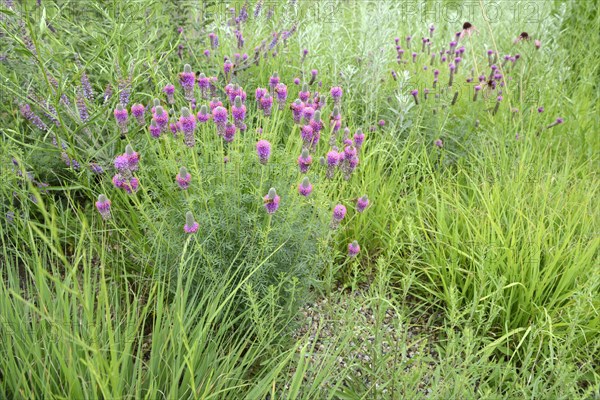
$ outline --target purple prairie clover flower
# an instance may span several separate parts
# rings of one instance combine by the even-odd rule
[[[122,188],[125,182],[125,180],[121,174],[119,173],[118,173],[114,175],[112,179],[113,185],[117,188]]]
[[[271,93],[273,93],[275,88],[280,82],[280,78],[277,72],[274,72],[270,78],[269,81],[269,86],[271,90]]]
[[[541,106],[537,108],[537,112],[539,113],[543,113],[544,112],[544,108],[545,107]]]
[[[288,94],[287,87],[284,83],[279,83],[276,85],[274,90],[277,96],[277,101],[279,110],[283,110],[284,109]]]
[[[124,154],[127,158],[128,168],[130,171],[134,171],[138,169],[139,159],[139,154],[133,150],[132,146],[128,144],[125,149],[125,153]]]
[[[240,96],[236,96],[232,106],[231,109],[231,114],[236,125],[240,122],[242,122],[246,117],[246,106],[242,103],[242,99]]]
[[[300,131],[302,139],[304,143],[304,147],[306,148],[310,146],[313,141],[314,135],[314,131],[311,125],[304,125],[301,129],[301,131]]]
[[[473,101],[476,101],[478,96],[479,91],[483,88],[479,85],[477,85],[474,87],[475,93],[474,91]]]
[[[300,92],[299,93],[299,99],[303,102],[307,102],[310,97],[311,94],[309,90],[308,84],[304,83]]]
[[[335,106],[339,106],[343,92],[342,88],[338,86],[335,86],[331,88],[330,93],[333,100]]]
[[[565,121],[564,120],[562,117],[557,117],[555,121],[547,126],[546,129],[548,129],[561,124]]]
[[[299,184],[298,189],[299,194],[305,197],[308,197],[311,193],[313,189],[313,187],[311,183],[310,182],[308,177],[304,177],[301,183]]]
[[[185,63],[183,72],[179,73],[179,80],[182,87],[184,91],[184,96],[187,101],[191,101],[194,97],[195,74],[192,70],[191,66]]]
[[[228,143],[229,143],[233,142],[236,132],[236,127],[233,123],[227,122],[223,136],[224,140]]]
[[[357,256],[359,254],[360,250],[360,246],[356,240],[348,244],[348,253],[349,257],[353,258]]]
[[[275,213],[279,206],[280,200],[280,196],[277,195],[275,188],[270,188],[268,193],[263,199],[264,206],[268,214],[272,214]]]
[[[414,53],[413,51],[412,56],[413,63],[416,63],[416,59],[418,54],[415,52]]]
[[[412,95],[415,101],[415,104],[418,105],[418,91],[419,90],[415,89],[411,91],[411,95]]]
[[[320,110],[316,110],[312,118],[309,122],[310,125],[315,133],[320,133],[320,132],[323,128],[323,123],[321,117],[321,112]]]
[[[540,40],[536,39],[535,41],[534,39],[534,44],[537,50],[538,48],[538,51],[541,47],[541,43],[542,44]]]
[[[131,112],[134,117],[139,125],[144,125],[145,123],[144,115],[145,113],[145,107],[141,104],[133,104],[131,107]]]
[[[303,116],[305,122],[308,123],[313,117],[316,111],[313,107],[306,105],[305,105],[302,110],[302,118]]]
[[[316,69],[312,69],[311,72],[311,79],[309,83],[308,84],[309,86],[313,84],[316,80],[318,74],[318,70]]]
[[[132,177],[129,181],[125,181],[123,182],[121,187],[126,193],[131,194],[137,192],[137,191],[139,187],[139,181],[136,177]]]
[[[99,194],[98,200],[95,204],[98,211],[101,215],[104,221],[110,219],[111,215],[110,210],[111,205],[111,201],[103,194]]]
[[[440,139],[436,139],[434,142],[435,146],[439,148],[442,148],[443,146],[443,141]]]
[[[407,48],[411,49],[410,48],[410,45],[412,37],[410,35],[406,37],[406,42]]]
[[[263,110],[263,114],[266,116],[270,116],[271,114],[273,102],[273,97],[268,93],[266,93],[260,100],[261,109]]]
[[[336,229],[340,226],[339,225],[344,218],[346,214],[347,211],[345,206],[341,204],[339,204],[334,207],[332,214],[332,218],[331,229]]]
[[[201,92],[201,95],[203,99],[208,99],[208,92],[210,88],[210,80],[206,76],[204,73],[201,73],[197,79],[198,85]]]
[[[170,123],[169,126],[169,128],[171,132],[174,136],[175,137],[177,137],[178,132],[180,131],[180,127],[179,123]]]
[[[199,229],[199,224],[195,220],[193,215],[191,211],[186,212],[186,222],[184,226],[184,232],[188,234],[192,234],[196,233]]]
[[[211,47],[212,49],[216,49],[217,48],[219,43],[218,38],[218,37],[214,32],[210,32],[208,35],[210,40]]]
[[[224,60],[223,69],[226,79],[230,78],[229,77],[229,75],[233,68],[233,63],[228,59]]]
[[[128,118],[128,114],[127,110],[123,107],[123,104],[118,104],[115,110],[114,111],[114,115],[122,135],[126,134],[128,131],[127,124]]]
[[[223,107],[223,103],[218,99],[217,98],[213,98],[213,100],[209,103],[209,107],[210,107],[212,113],[217,107]]]
[[[271,155],[271,145],[268,141],[263,139],[257,142],[256,147],[257,154],[259,158],[259,162],[264,165],[267,163]]]
[[[293,82],[295,85],[299,85],[300,83],[300,79],[296,77],[297,78],[294,78]]]
[[[332,150],[327,153],[326,158],[327,169],[326,172],[326,178],[329,179],[333,179],[335,172],[337,166],[338,166],[340,159],[340,155],[337,151],[333,150]]]
[[[302,118],[304,105],[301,101],[300,99],[296,99],[290,106],[291,111],[292,109],[293,119],[295,124],[300,124]]]
[[[502,96],[498,96],[496,100],[496,104],[492,114],[495,115],[497,112],[499,108],[500,104],[503,99],[503,97]]]
[[[362,130],[363,129],[357,129],[356,133],[354,135],[354,145],[358,151],[359,150],[360,150],[364,142],[365,138],[365,136]]]
[[[124,173],[129,170],[129,161],[127,155],[123,154],[116,157],[114,161],[114,166],[116,170],[120,173]]]
[[[197,114],[197,118],[198,122],[203,123],[204,123],[211,119],[212,115],[212,114],[208,112],[208,108],[205,104],[200,107],[200,111]]]
[[[427,100],[429,92],[430,92],[428,88],[424,88],[423,93],[424,100]]]
[[[155,119],[152,119],[152,120],[149,126],[149,131],[152,137],[157,138],[159,138],[161,134],[162,131],[160,127],[157,123]]]
[[[185,190],[188,188],[191,181],[191,176],[185,167],[181,167],[178,174],[176,176],[176,181],[181,190]]]
[[[178,122],[180,128],[184,135],[184,142],[186,146],[191,147],[195,146],[195,139],[194,134],[196,126],[196,119],[194,115],[190,111],[187,107],[183,107],[181,111],[181,115]]]
[[[93,90],[88,77],[86,73],[84,71],[81,76],[81,83],[84,97],[90,101],[94,100],[94,95]]]
[[[357,212],[361,213],[368,207],[370,202],[369,201],[368,197],[365,195],[357,199],[356,208]]]
[[[168,103],[170,104],[174,104],[175,103],[174,94],[175,87],[171,84],[167,84],[163,89],[163,92],[166,94]]]
[[[160,106],[156,106],[155,111],[153,115],[153,119],[160,128],[162,132],[166,132],[167,130],[169,121],[169,117],[166,111]]]
[[[228,114],[227,109],[221,106],[217,106],[212,112],[213,116],[213,120],[217,128],[217,133],[222,137],[225,133],[225,129],[228,118]]]
[[[301,154],[298,158],[297,160],[300,172],[302,173],[306,173],[310,167],[312,163],[312,158],[309,153],[308,149],[303,149]]]
[[[262,106],[261,101],[267,93],[267,90],[263,88],[258,87],[255,91],[255,97],[258,104],[259,109],[262,109]]]

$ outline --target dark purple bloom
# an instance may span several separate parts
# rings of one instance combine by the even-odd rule
[[[226,123],[227,123],[228,115],[227,109],[221,106],[219,106],[214,109],[212,113],[213,115],[213,120],[215,124],[217,127],[217,133],[222,136],[224,136]]]
[[[270,157],[271,153],[271,145],[268,141],[264,139],[257,142],[256,149],[259,158],[259,162],[262,164],[266,164],[268,161]]]
[[[271,114],[273,102],[273,97],[271,97],[269,93],[266,93],[260,100],[260,108],[262,109],[265,116],[270,116]]]
[[[411,91],[411,95],[412,95],[415,101],[415,104],[419,105],[418,104],[418,91],[419,90],[415,89]]]
[[[234,140],[236,132],[236,127],[235,125],[228,122],[225,127],[225,130],[223,136],[224,140],[228,143],[230,143]]]
[[[266,196],[264,196],[263,200],[265,208],[268,214],[273,214],[278,209],[280,201],[280,196],[277,195],[275,188],[271,188]]]
[[[211,119],[212,115],[212,114],[208,112],[208,108],[206,105],[202,105],[200,108],[200,110],[197,115],[197,120],[202,123],[204,123]]]
[[[290,109],[292,110],[293,115],[294,123],[299,124],[300,124],[303,113],[304,105],[300,100],[301,99],[297,99],[290,105]]]
[[[354,144],[358,151],[361,148],[364,142],[365,138],[365,136],[362,130],[363,129],[357,129],[357,130],[354,136]]]
[[[128,113],[126,109],[124,108],[122,104],[118,104],[115,110],[114,111],[114,115],[122,135],[123,135],[128,132],[127,124],[128,118]]]
[[[152,119],[152,120],[149,126],[149,131],[152,137],[157,138],[159,138],[161,134],[162,131],[159,125],[157,124],[155,119]]]
[[[274,90],[277,96],[277,100],[279,108],[279,110],[283,110],[284,109],[288,94],[286,85],[282,83],[279,83],[276,85]]]
[[[194,134],[196,126],[196,119],[194,115],[190,113],[190,111],[187,107],[183,107],[181,111],[181,115],[179,119],[179,127],[184,135],[184,143],[189,147],[193,147],[195,144],[195,139]]]
[[[342,88],[338,86],[335,86],[331,88],[330,93],[334,101],[335,106],[339,106],[343,92]]]
[[[140,125],[144,125],[145,123],[144,115],[145,113],[145,107],[141,104],[135,104],[131,106],[131,111],[132,115],[136,118],[137,123]]]
[[[47,125],[41,120],[41,118],[31,111],[31,108],[29,104],[22,104],[20,107],[20,111],[21,115],[32,123],[40,129],[44,131],[48,129]]]
[[[544,108],[545,107],[541,106],[539,107],[538,107],[537,111],[539,112],[537,113],[542,113],[544,112]]]
[[[436,139],[434,143],[436,147],[441,148],[443,147],[443,141],[440,139]]]

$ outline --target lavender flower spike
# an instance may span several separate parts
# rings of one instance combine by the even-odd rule
[[[339,204],[334,207],[332,217],[331,229],[337,229],[339,225],[344,218],[347,212],[346,207],[341,204]]]
[[[199,225],[195,220],[191,211],[186,212],[186,222],[184,226],[184,231],[189,234],[192,234],[197,232],[199,228]]]
[[[357,200],[356,207],[357,212],[362,213],[369,205],[369,200],[367,196],[365,195],[364,195]]]
[[[195,144],[194,132],[196,127],[196,119],[194,115],[190,113],[190,111],[187,107],[183,107],[181,111],[181,116],[179,119],[179,124],[180,128],[184,135],[184,143],[189,147],[193,147]]]

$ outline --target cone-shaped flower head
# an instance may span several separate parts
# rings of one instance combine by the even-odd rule
[[[184,231],[189,234],[195,233],[197,232],[199,228],[199,224],[195,221],[194,217],[191,211],[186,212],[186,222],[184,226]]]
[[[191,181],[191,176],[185,167],[181,167],[178,174],[176,176],[176,181],[180,188],[184,190],[188,188]]]
[[[356,208],[357,212],[362,213],[369,205],[369,200],[367,196],[365,195],[364,195],[357,200]]]
[[[98,200],[96,203],[96,207],[99,212],[104,220],[106,220],[110,219],[111,215],[110,211],[111,203],[109,199],[103,194],[99,195]]]
[[[343,220],[347,212],[346,207],[341,204],[339,204],[334,207],[333,212],[333,217],[334,221],[339,222]]]
[[[298,162],[299,168],[301,173],[306,173],[312,163],[312,158],[309,153],[308,149],[304,148],[306,149],[303,149],[301,154],[298,158]]]
[[[256,145],[256,150],[259,158],[259,162],[262,164],[266,164],[268,161],[271,155],[271,145],[268,141],[263,139],[263,140],[258,141]]]
[[[300,195],[307,197],[309,196],[313,189],[313,187],[311,183],[310,182],[308,177],[304,177],[304,178],[298,187],[298,191]]]
[[[263,199],[265,208],[267,212],[267,213],[272,214],[277,210],[279,206],[280,198],[277,194],[275,188],[271,188],[268,193]]]
[[[356,240],[348,244],[348,255],[351,257],[355,257],[359,254],[360,250],[360,247],[357,241]]]

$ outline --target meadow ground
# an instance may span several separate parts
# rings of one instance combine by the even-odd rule
[[[372,1],[366,0],[230,1],[144,0],[125,2],[3,0],[0,9],[0,241],[0,398],[146,399],[600,399],[600,205],[599,14],[594,1]]]

